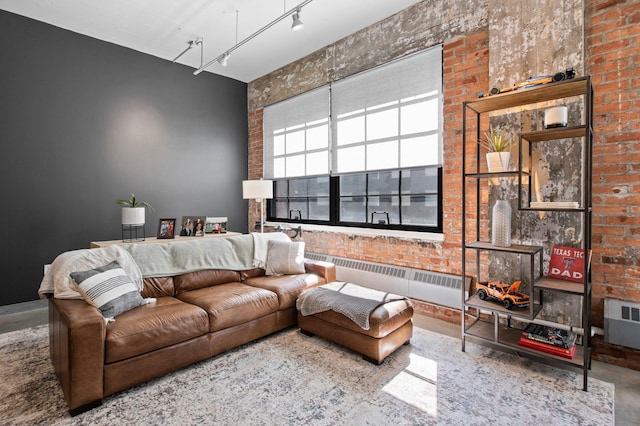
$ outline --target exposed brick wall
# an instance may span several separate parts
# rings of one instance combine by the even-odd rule
[[[259,109],[255,111],[249,111],[248,122],[248,133],[249,137],[248,144],[248,179],[253,180],[263,178],[263,109]],[[249,214],[248,222],[249,226],[249,232],[253,232],[255,222],[260,220],[260,205],[254,200],[249,200],[249,206],[248,210]]]
[[[638,183],[640,179],[640,2],[634,1],[591,0],[587,2],[587,27],[588,71],[592,76],[594,87],[594,112],[593,201],[594,205],[593,230],[594,256],[592,273],[594,284],[594,306],[599,305],[602,311],[602,298],[609,297],[640,301],[640,190]]]
[[[592,270],[593,292],[593,324],[602,327],[604,314],[604,298],[611,298],[640,302],[640,25],[640,2],[632,0],[586,0],[586,72],[592,76],[594,88],[593,220],[593,251]],[[594,358],[640,370],[640,352],[605,344],[597,339],[594,351]]]
[[[607,296],[636,302],[640,301],[640,119],[640,3],[636,0],[585,0],[586,54],[585,74],[592,75],[595,90],[594,115],[593,199],[594,203],[592,276],[593,280],[593,323],[598,327],[603,325],[603,300]],[[309,251],[344,257],[457,274],[461,272],[461,156],[462,102],[474,98],[489,88],[489,31],[481,24],[482,29],[467,31],[444,39],[444,180],[444,231],[444,242],[408,240],[388,237],[367,237],[345,233],[305,232],[303,238]],[[262,106],[275,84],[267,75],[257,83],[249,85],[249,178],[259,178],[262,174]],[[640,370],[640,352],[607,344],[597,337],[594,342],[594,358]],[[460,312],[420,302],[416,304],[416,312],[456,323],[460,323]],[[249,207],[250,224],[259,218],[259,209],[252,200]],[[438,42],[426,37],[414,44],[425,47]],[[315,56],[322,56],[325,65],[331,62],[325,57],[331,49],[322,49]],[[275,72],[276,81],[282,81],[282,73]],[[399,48],[396,44],[392,51],[398,56]]]
[[[389,263],[399,266],[430,270],[447,273],[460,274],[461,236],[461,188],[462,102],[475,97],[488,87],[488,31],[481,31],[446,41],[443,48],[444,88],[444,135],[443,170],[444,242],[421,241],[390,237],[372,237],[333,232],[305,231],[303,237],[308,251],[380,263]],[[249,178],[260,178],[262,171],[262,109],[249,112]],[[420,304],[421,313],[453,322],[459,322],[459,312],[427,304]],[[250,225],[259,217],[259,209],[250,203]]]

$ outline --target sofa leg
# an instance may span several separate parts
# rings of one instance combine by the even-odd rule
[[[83,413],[99,406],[103,403],[101,399],[70,410],[69,411],[70,415],[73,417]]]
[[[384,361],[384,359],[379,361],[376,359],[363,355],[362,358],[367,361],[374,364],[375,365],[381,365]]]
[[[405,346],[410,344],[410,339],[408,340],[404,343],[403,342],[403,346],[404,344]]]
[[[301,333],[307,336],[314,337],[315,335],[315,334],[309,331],[302,329],[300,329]]]

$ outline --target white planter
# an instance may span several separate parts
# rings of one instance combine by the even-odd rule
[[[509,171],[510,165],[510,152],[491,152],[486,154],[487,164],[489,173]]]
[[[122,207],[122,225],[145,225],[145,207]]]

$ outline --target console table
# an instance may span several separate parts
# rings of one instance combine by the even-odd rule
[[[241,235],[241,233],[235,232],[227,232],[225,233],[216,233],[206,234],[202,237],[186,236],[176,236],[172,239],[159,239],[155,237],[146,238],[145,240],[131,241],[124,242],[121,240],[99,241],[94,241],[90,242],[90,248],[95,248],[104,247],[115,244],[126,246],[134,244],[164,243],[172,243],[180,241],[185,241],[203,238],[223,238],[232,236]]]

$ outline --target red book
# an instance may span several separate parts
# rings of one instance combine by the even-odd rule
[[[519,341],[518,340],[518,345],[550,354],[569,359],[573,359],[574,354],[576,349],[575,345],[570,348],[566,349],[558,347],[521,337]]]
[[[548,276],[551,277],[580,283],[584,283],[584,261],[585,263],[584,249],[571,247],[559,246],[556,245],[552,248],[549,266]],[[589,261],[588,265],[590,265],[591,249],[589,252]]]

